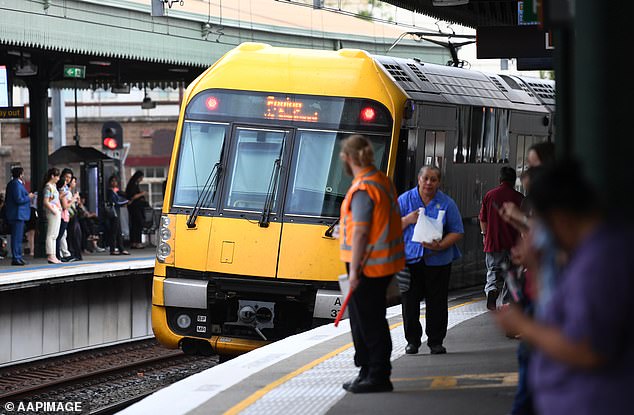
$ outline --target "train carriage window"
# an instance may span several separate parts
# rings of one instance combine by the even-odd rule
[[[489,107],[475,107],[461,106],[458,112],[458,125],[456,145],[453,150],[453,161],[458,164],[467,163],[504,163],[508,162],[510,152],[509,147],[509,110]]]
[[[220,161],[223,145],[227,130],[227,125],[204,122],[194,122],[186,121],[183,126],[183,131],[179,151],[179,157],[174,192],[173,206],[194,207],[216,163]],[[202,203],[202,207],[215,207],[216,199],[212,196]]]
[[[462,164],[463,163],[467,163],[469,159],[469,154],[470,144],[469,140],[471,129],[471,108],[469,107],[462,106],[458,108],[458,119],[457,144],[454,150],[454,163]]]
[[[277,159],[281,163],[284,141],[286,133],[281,131],[271,131],[244,129],[237,129],[236,150],[231,165],[232,170],[229,175],[229,186],[223,207],[230,209],[263,211],[270,185],[272,180],[278,180],[274,176],[279,174],[279,170],[274,171]],[[272,209],[276,208],[278,201],[278,192],[272,195],[273,199]]]
[[[510,153],[509,123],[509,110],[505,109],[497,109],[496,112],[497,137],[498,137],[495,156],[497,163],[509,163]]]
[[[443,170],[443,165],[446,137],[446,131],[435,131],[427,130],[425,133],[425,151],[424,162],[420,165],[433,165]]]
[[[298,215],[328,217],[338,217],[341,203],[351,183],[351,177],[347,176],[343,170],[343,166],[339,158],[340,142],[349,135],[338,132],[301,130],[298,133],[293,157],[295,161],[292,170],[286,197],[285,213],[291,215]],[[387,148],[389,144],[389,137],[368,135],[375,152],[375,165],[385,168],[387,161]]]
[[[484,108],[483,115],[483,120],[482,145],[481,144],[482,150],[481,163],[495,163],[496,161],[495,157],[496,137],[496,126],[494,108]]]

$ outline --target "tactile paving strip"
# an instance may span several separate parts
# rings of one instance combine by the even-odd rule
[[[284,383],[264,395],[260,399],[244,410],[240,414],[281,414],[298,413],[315,415],[326,413],[346,392],[341,388],[342,383],[355,377],[358,373],[358,369],[354,365],[353,360],[354,348],[351,347]],[[485,301],[479,301],[454,308],[449,310],[448,330],[460,323],[486,312]],[[404,337],[402,326],[399,325],[391,330],[391,334],[393,345],[391,360],[395,360],[404,355],[404,350],[407,343]],[[424,333],[425,318],[420,318]],[[423,342],[427,339],[423,333]]]

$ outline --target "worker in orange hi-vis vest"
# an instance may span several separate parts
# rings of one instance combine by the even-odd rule
[[[394,186],[388,177],[374,166],[374,151],[369,141],[363,135],[353,135],[343,140],[340,156],[346,172],[354,178],[341,206],[340,245],[340,259],[346,263],[350,283],[349,311],[351,330],[355,350],[354,363],[361,370],[354,380],[342,384],[344,389],[353,393],[363,393],[392,391],[390,358],[392,346],[388,323],[385,317],[387,288],[394,274],[404,268],[405,264],[400,211]]]

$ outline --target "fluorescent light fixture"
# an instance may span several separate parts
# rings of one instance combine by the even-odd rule
[[[111,66],[111,62],[108,61],[92,60],[88,62],[88,63],[92,65],[106,67]]]
[[[146,95],[142,102],[141,107],[143,109],[152,109],[156,107],[156,102],[152,101],[150,97]]]
[[[432,0],[433,7],[434,6],[442,6],[440,7],[449,6],[454,6],[465,5],[469,3],[469,0]]]
[[[111,86],[111,91],[112,93],[121,94],[129,94],[131,89],[129,84],[126,84],[118,83]]]
[[[28,60],[23,63],[16,66],[15,71],[15,75],[18,76],[32,76],[37,74],[38,70],[38,66],[34,64],[30,61]]]

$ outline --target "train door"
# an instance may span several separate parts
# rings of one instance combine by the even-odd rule
[[[340,213],[340,206],[351,184],[352,178],[345,173],[343,165],[339,158],[340,142],[349,134],[338,131],[298,129],[294,141],[285,198],[284,217],[279,257],[278,278],[301,280],[332,281],[336,276],[345,272],[344,264],[339,260],[339,240],[327,231],[337,223]],[[386,134],[365,134],[373,146],[376,166],[385,170],[390,147],[390,136]]]
[[[237,275],[246,275],[272,278],[276,276],[279,243],[282,224],[283,186],[286,179],[288,143],[292,132],[286,129],[262,128],[243,126],[237,126],[233,128],[231,144],[224,166],[222,187],[223,191],[218,214],[211,227],[207,269],[212,269],[218,272]]]

